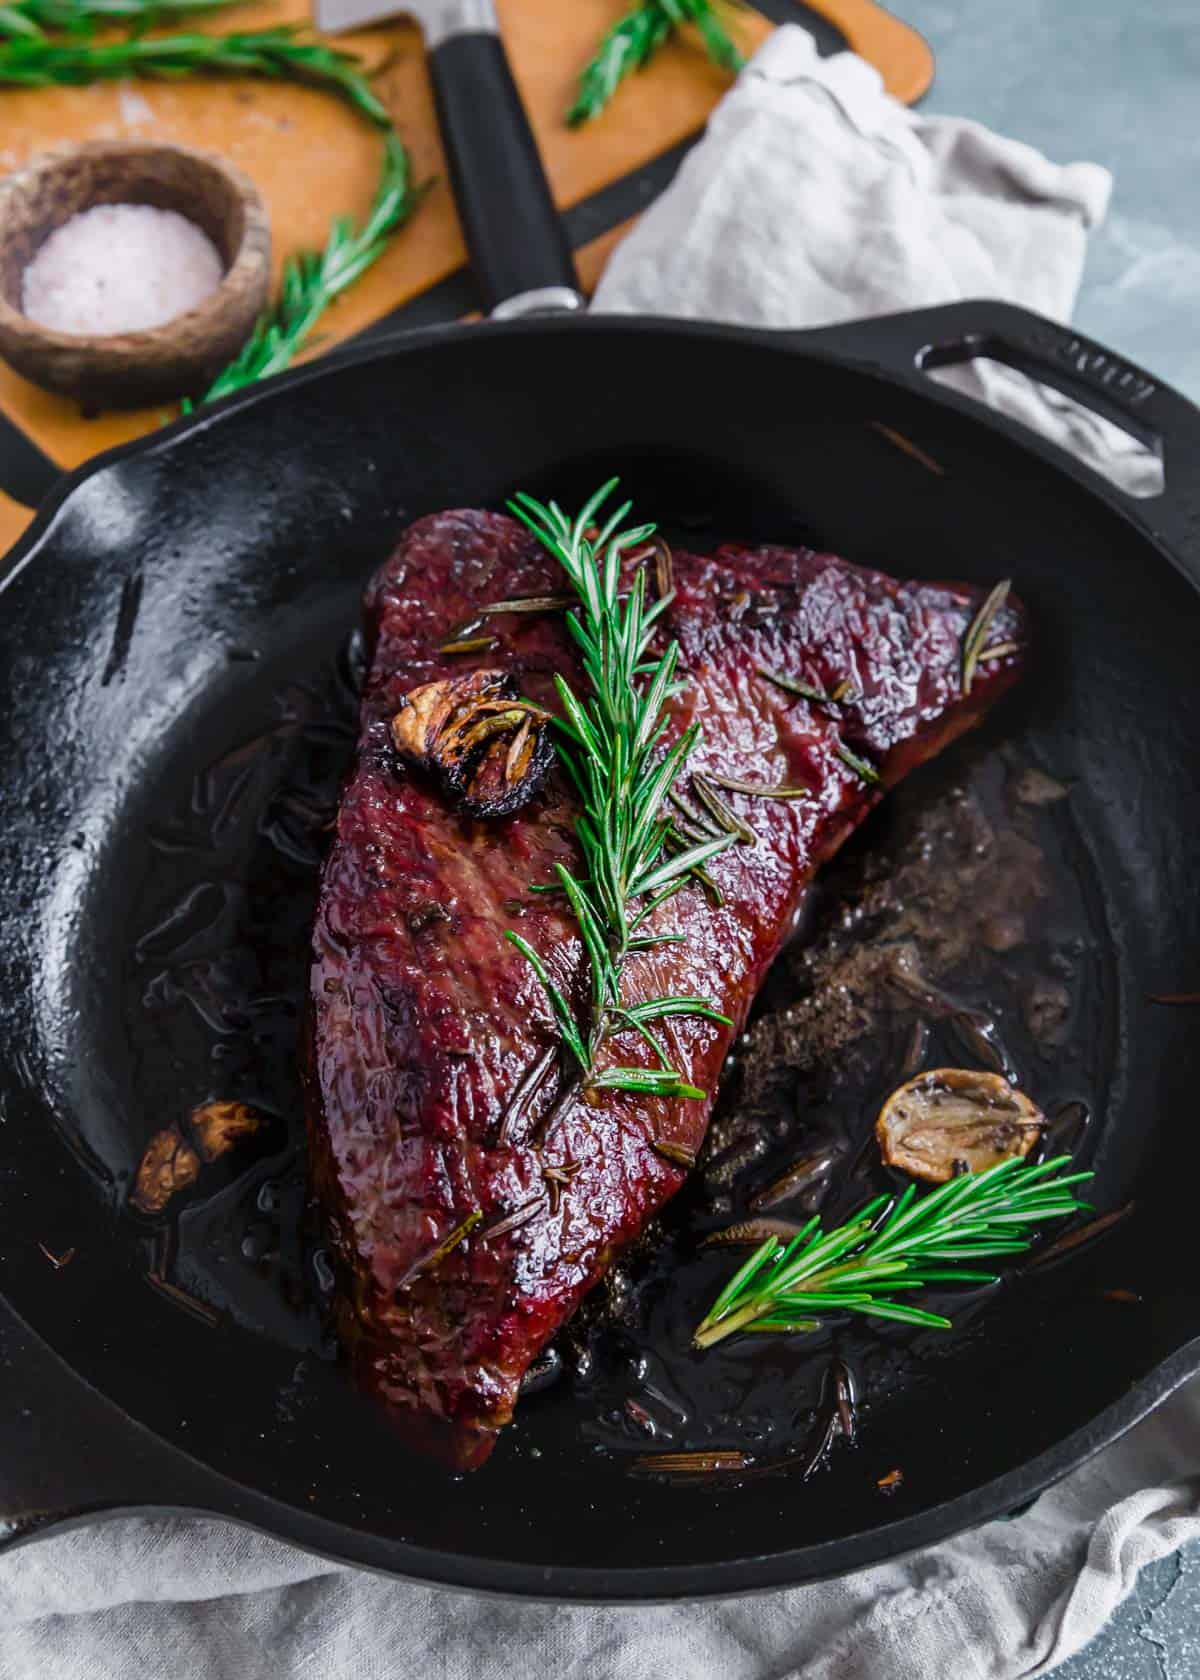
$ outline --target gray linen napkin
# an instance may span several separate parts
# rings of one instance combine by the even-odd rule
[[[1095,1635],[1146,1564],[1200,1534],[1200,1385],[1190,1385],[1119,1443],[1049,1492],[1018,1520],[994,1523],[926,1553],[834,1583],[746,1600],[643,1610],[561,1609],[488,1602],[377,1579],[219,1522],[126,1519],[41,1540],[0,1558],[0,1680],[318,1680],[426,1680],[515,1680],[541,1675],[617,1680],[1015,1680],[1045,1673]],[[775,33],[723,103],[679,178],[614,255],[596,306],[799,326],[989,293],[1067,319],[1075,298],[1088,230],[1104,215],[1109,185],[1105,171],[1084,163],[1062,168],[969,122],[908,114],[883,94],[873,70],[847,54],[820,62],[802,30]],[[957,372],[960,383],[1048,430],[1139,493],[1152,489],[1153,465],[1119,435],[1014,377],[974,368]]]

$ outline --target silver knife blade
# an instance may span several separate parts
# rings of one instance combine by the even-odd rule
[[[380,23],[400,15],[409,16],[417,22],[424,35],[427,50],[431,51],[454,35],[464,33],[499,33],[494,0],[313,0],[313,16],[316,27],[324,33],[335,34]]]

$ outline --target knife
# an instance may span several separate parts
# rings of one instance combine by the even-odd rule
[[[568,243],[546,179],[538,150],[503,47],[493,0],[357,0],[314,0],[314,20],[320,31],[333,34],[378,23],[402,11],[415,19],[423,31],[440,127],[459,215],[482,305],[496,319],[585,308]]]

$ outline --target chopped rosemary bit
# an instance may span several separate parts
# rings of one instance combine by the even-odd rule
[[[396,1286],[397,1291],[403,1290],[420,1275],[424,1274],[436,1267],[451,1251],[457,1247],[482,1219],[482,1210],[476,1208],[455,1228],[431,1250],[412,1264],[403,1275]]]
[[[657,538],[654,545],[656,592],[659,600],[674,597],[674,582],[673,555],[670,547],[663,539]]]
[[[652,1024],[683,1013],[727,1022],[705,998],[664,996],[626,1005],[621,996],[622,971],[629,954],[665,942],[645,925],[657,908],[684,886],[691,874],[732,843],[724,834],[663,856],[672,824],[661,808],[700,737],[698,723],[662,752],[668,705],[681,691],[676,676],[678,645],[672,641],[658,660],[645,659],[667,599],[646,605],[646,571],[638,569],[627,592],[619,591],[623,564],[654,534],[651,524],[620,529],[631,508],[627,502],[599,524],[602,507],[615,489],[615,479],[596,492],[573,521],[555,503],[543,504],[521,492],[508,505],[562,566],[574,590],[576,610],[567,615],[568,631],[579,650],[590,693],[580,700],[560,675],[555,680],[564,715],[556,720],[558,753],[581,801],[575,827],[586,867],[580,876],[557,864],[557,877],[577,922],[590,969],[590,1005],[580,1021],[537,950],[512,929],[505,935],[531,966],[547,998],[561,1037],[585,1085],[664,1097],[703,1098],[674,1068]],[[634,1030],[652,1047],[658,1067],[596,1066],[597,1051],[609,1037]]]
[[[558,1059],[558,1046],[550,1046],[524,1075],[502,1119],[497,1136],[497,1143],[502,1146],[509,1142],[517,1125]]]
[[[879,1195],[842,1226],[824,1233],[815,1215],[787,1245],[771,1235],[731,1278],[694,1334],[694,1345],[704,1349],[742,1330],[793,1332],[813,1326],[813,1313],[852,1313],[938,1328],[951,1327],[945,1316],[896,1302],[895,1294],[937,1283],[993,1283],[994,1274],[964,1267],[963,1261],[1021,1253],[1029,1248],[1036,1226],[1090,1209],[1074,1194],[1074,1187],[1092,1178],[1091,1172],[1062,1173],[1071,1157],[1060,1156],[1036,1166],[1011,1158],[980,1173],[959,1176],[919,1199],[912,1183],[897,1199]]]
[[[504,613],[533,614],[563,610],[575,604],[575,597],[566,593],[560,595],[520,597],[488,604],[479,609],[481,614],[487,616]]]
[[[843,743],[839,742],[835,748],[838,757],[846,766],[857,773],[863,781],[873,784],[879,783],[881,779],[880,772],[874,765],[856,754]]]
[[[558,1212],[563,1191],[571,1186],[581,1169],[582,1163],[574,1160],[568,1160],[557,1166],[542,1166],[542,1177],[547,1186],[550,1214],[554,1216]]]
[[[643,1473],[659,1473],[669,1475],[701,1475],[744,1470],[755,1462],[752,1457],[740,1451],[719,1449],[703,1449],[692,1451],[676,1451],[645,1455],[635,1460],[632,1468]]]
[[[1031,1257],[1024,1269],[1028,1271],[1055,1261],[1065,1254],[1092,1242],[1124,1221],[1134,1210],[1136,1203],[1130,1202],[1090,1221],[1085,1225],[1067,1233],[1051,1244]]]
[[[544,1193],[529,1199],[510,1214],[493,1221],[483,1228],[479,1234],[481,1238],[493,1239],[510,1233],[531,1222],[548,1202],[548,1195]]]
[[[833,696],[814,686],[772,671],[764,667],[756,667],[757,674],[786,691],[819,704],[833,704]]]
[[[826,1146],[799,1159],[752,1196],[750,1202],[751,1212],[757,1214],[793,1197],[829,1176],[838,1161],[838,1149]]]
[[[756,845],[758,837],[754,830],[734,813],[725,801],[720,798],[708,777],[697,772],[692,776],[692,787],[718,826],[744,844]]]
[[[756,667],[756,673],[782,689],[816,704],[831,708],[837,708],[857,698],[850,678],[842,678],[829,693],[805,682],[770,670],[765,667]]]
[[[576,604],[575,595],[564,593],[555,595],[519,597],[486,604],[477,609],[479,617],[485,617],[508,613],[519,614],[538,614],[562,611]]]
[[[683,831],[694,838],[711,838],[728,831],[722,827],[714,824],[711,815],[702,811],[698,811],[685,800],[677,786],[668,791],[668,799],[675,807],[686,825]]]
[[[209,1328],[216,1328],[220,1322],[221,1315],[216,1308],[171,1282],[156,1271],[152,1270],[146,1273],[146,1281],[155,1291]]]
[[[488,634],[458,638],[442,643],[437,650],[442,655],[464,654],[490,651],[499,645],[499,637]]]
[[[665,1139],[653,1138],[651,1142],[654,1151],[673,1164],[688,1170],[695,1166],[696,1158],[694,1151],[680,1144]]]
[[[700,34],[708,54],[722,68],[735,73],[745,63],[721,16],[721,7],[712,0],[643,0],[611,27],[603,37],[594,56],[580,75],[576,96],[565,120],[573,127],[597,117],[611,99],[622,81],[632,72],[644,68],[661,46],[681,27],[693,24]]]
[[[811,788],[763,784],[720,775],[710,770],[706,774],[708,781],[728,790],[750,796],[785,800],[804,799],[811,796]]]
[[[982,603],[963,636],[961,659],[961,688],[964,696],[970,694],[976,670],[981,658],[993,621],[1007,600],[1011,587],[1011,580],[1003,580],[995,585]]]
[[[941,477],[945,477],[945,470],[935,459],[900,432],[878,421],[872,421],[867,424],[873,430],[935,475]]]
[[[498,645],[499,638],[489,635],[480,638],[477,634],[488,617],[510,613],[519,615],[549,613],[562,610],[574,604],[576,597],[562,593],[561,595],[523,597],[486,604],[480,607],[468,618],[455,625],[447,634],[447,639],[437,648],[440,653],[479,651]]]
[[[788,1240],[798,1234],[803,1227],[795,1221],[762,1217],[751,1217],[714,1231],[704,1237],[701,1246],[758,1246],[773,1236]]]

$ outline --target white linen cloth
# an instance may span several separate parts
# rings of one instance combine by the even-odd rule
[[[43,1539],[0,1557],[0,1680],[427,1680],[585,1680],[1011,1680],[1044,1674],[1097,1633],[1145,1564],[1200,1534],[1200,1386],[1193,1385],[1012,1522],[996,1522],[925,1553],[837,1582],[740,1601],[650,1609],[568,1609],[500,1603],[419,1588],[336,1567],[248,1531],[212,1521],[128,1518]],[[1089,229],[1105,214],[1108,176],[1093,164],[1054,165],[1030,149],[961,120],[909,114],[884,95],[874,71],[848,54],[819,61],[805,32],[787,27],[772,36],[713,117],[708,138],[688,157],[675,183],[615,253],[596,305],[795,327],[979,295],[999,296],[1066,320],[1072,309]],[[1014,379],[959,370],[980,394],[1011,405],[1111,466],[1133,488],[1145,488],[1147,461],[1092,421]]]
[[[1053,164],[1028,145],[998,136],[973,121],[912,113],[885,94],[877,71],[853,53],[820,59],[808,32],[791,25],[772,35],[711,118],[704,142],[687,156],[676,179],[613,254],[593,301],[598,310],[675,315],[770,327],[812,326],[975,298],[1002,298],[1066,323],[1076,301],[1088,231],[1105,217],[1111,188],[1109,172],[1092,163]],[[1157,494],[1163,485],[1160,460],[1127,433],[996,362],[980,361],[934,375],[1050,435],[1135,496]]]

